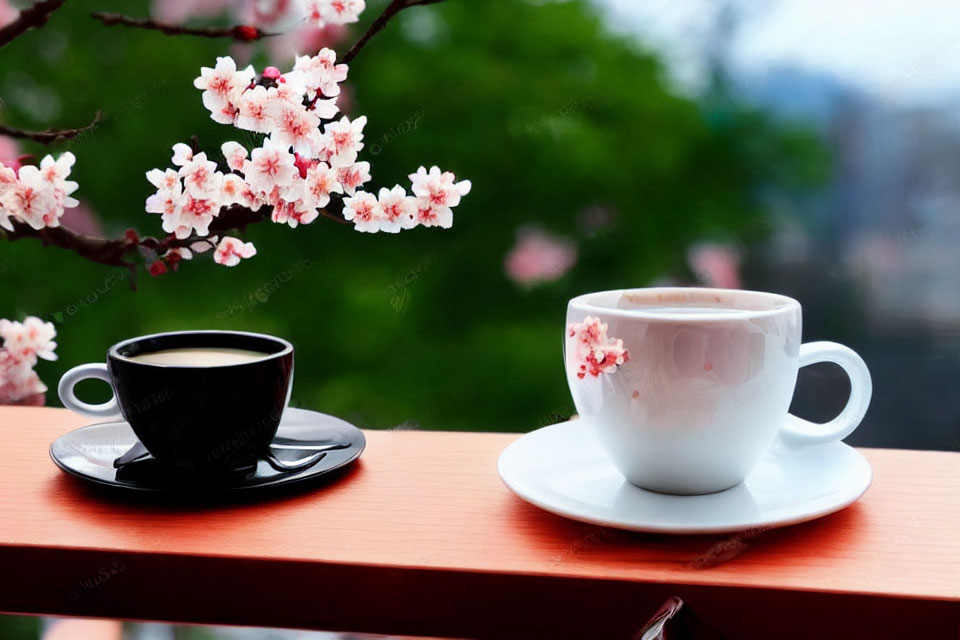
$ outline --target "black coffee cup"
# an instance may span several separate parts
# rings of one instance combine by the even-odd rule
[[[157,462],[180,470],[203,473],[230,473],[254,467],[258,459],[268,456],[268,446],[275,436],[291,392],[295,350],[287,340],[262,334],[214,330],[164,333],[129,339],[118,343],[107,350],[106,365],[97,363],[81,365],[65,373],[58,386],[59,396],[65,407],[83,415],[108,419],[122,416],[131,426],[136,436]],[[175,349],[235,349],[257,352],[261,357],[233,364],[198,365],[160,364],[137,361],[135,357]],[[91,405],[76,398],[74,388],[76,383],[89,377],[110,382],[115,396],[105,404]]]

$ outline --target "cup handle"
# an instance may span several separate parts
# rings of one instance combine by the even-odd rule
[[[814,342],[801,345],[799,355],[799,366],[803,367],[820,362],[832,362],[842,367],[850,379],[851,392],[846,405],[839,415],[824,424],[813,423],[790,414],[780,432],[781,438],[788,443],[797,445],[818,444],[843,439],[855,430],[859,425],[867,411],[872,395],[872,380],[867,366],[858,354],[846,346],[831,342]]]
[[[91,363],[77,366],[66,372],[61,378],[58,385],[58,396],[65,407],[79,414],[97,418],[116,417],[120,416],[112,380],[106,365],[99,363]],[[77,398],[74,392],[75,385],[82,380],[90,378],[102,380],[110,384],[113,395],[109,401],[101,404],[91,404],[84,402]]]

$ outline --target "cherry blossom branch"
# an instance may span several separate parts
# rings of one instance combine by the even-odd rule
[[[121,238],[111,239],[82,235],[64,226],[35,229],[20,221],[12,221],[13,231],[0,230],[1,234],[11,241],[27,238],[38,238],[44,246],[52,246],[71,251],[90,261],[108,266],[123,267],[131,272],[131,286],[135,288],[136,263],[132,259],[143,248],[160,255],[171,249],[188,248],[200,242],[208,242],[212,247],[216,244],[210,239],[231,231],[244,232],[249,225],[269,220],[272,207],[266,206],[256,211],[240,205],[232,205],[223,209],[210,225],[208,236],[195,236],[179,239],[171,235],[159,240],[153,237],[141,237],[131,230]],[[339,194],[334,194],[329,206],[319,211],[322,216],[342,224],[348,224],[342,215],[343,201]]]
[[[404,9],[414,6],[434,4],[444,0],[392,0],[384,10],[373,22],[367,30],[339,61],[341,63],[350,63],[353,59],[368,42],[371,38],[384,28],[391,18]]]
[[[50,129],[43,131],[31,131],[23,130],[0,124],[0,135],[21,139],[26,139],[45,144],[50,144],[59,140],[64,140],[71,139],[85,132],[92,130],[99,124],[102,114],[99,109],[90,123],[82,127],[71,129],[62,129],[58,130]]]
[[[25,238],[39,238],[44,246],[53,246],[72,251],[90,261],[110,266],[119,266],[132,269],[136,264],[123,258],[136,249],[137,244],[128,238],[118,239],[104,239],[80,234],[62,226],[35,229],[24,223],[12,220],[13,230],[2,232],[10,242]]]
[[[244,42],[255,41],[275,34],[265,33],[258,28],[250,25],[238,25],[231,27],[189,27],[157,21],[152,19],[144,19],[136,18],[117,13],[103,12],[92,12],[91,17],[100,21],[106,26],[124,26],[159,31],[167,35],[191,35],[209,38],[222,38],[227,37]]]
[[[32,28],[38,28],[43,26],[54,12],[62,6],[65,0],[41,0],[28,8],[21,11],[16,19],[0,29],[0,47],[4,46],[20,35]]]

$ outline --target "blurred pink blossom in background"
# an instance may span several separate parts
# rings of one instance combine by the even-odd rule
[[[531,286],[545,282],[552,282],[562,277],[576,264],[578,257],[577,245],[572,239],[550,234],[538,227],[520,227],[517,233],[517,240],[514,246],[505,256],[504,267],[509,278],[519,285]]]
[[[4,136],[0,136],[0,163],[8,167],[16,169],[20,167],[18,159],[21,154],[18,143],[12,138]],[[2,4],[3,0],[0,0],[0,11],[2,11]],[[2,24],[2,19],[0,19],[0,24]]]
[[[737,289],[741,287],[741,279],[739,273],[741,258],[739,250],[731,246],[714,243],[705,243],[689,247],[687,255],[688,265],[701,283],[709,287]]]
[[[7,25],[15,19],[20,12],[6,0],[0,0],[0,27]]]
[[[179,24],[196,17],[215,17],[226,9],[231,0],[153,0],[151,8],[151,15],[159,21]]]
[[[308,22],[304,22],[294,28],[280,35],[265,39],[265,42],[271,59],[276,65],[285,64],[298,55],[318,51],[325,47],[337,49],[337,44],[343,41],[347,31],[344,26],[328,24],[322,28]]]
[[[60,219],[61,224],[78,233],[85,235],[97,237],[102,237],[104,234],[96,213],[87,202],[80,200],[76,207],[65,209],[63,216]]]

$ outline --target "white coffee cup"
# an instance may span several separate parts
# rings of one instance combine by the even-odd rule
[[[809,446],[845,438],[856,429],[867,411],[872,391],[871,377],[863,360],[850,348],[831,342],[801,343],[801,305],[794,299],[773,293],[699,288],[651,288],[588,293],[569,301],[564,348],[566,374],[577,412],[593,429],[613,461],[629,482],[645,489],[670,494],[700,494],[720,491],[741,483],[778,435],[788,446]],[[850,378],[851,394],[845,407],[836,418],[824,424],[811,423],[788,413],[799,368],[821,361],[839,364]]]

